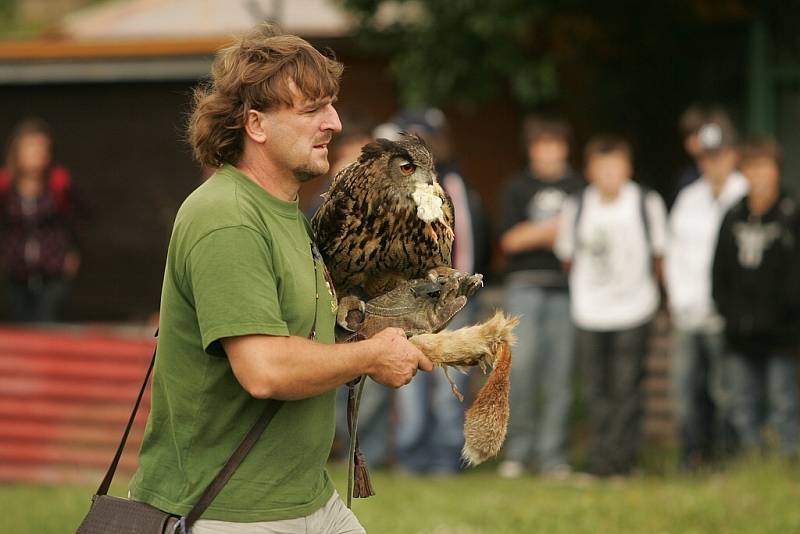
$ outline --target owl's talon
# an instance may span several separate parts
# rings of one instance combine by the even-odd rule
[[[352,295],[348,295],[339,299],[336,320],[337,324],[348,331],[355,332],[363,321],[366,316],[366,312],[365,303],[357,297]]]
[[[460,290],[462,294],[468,297],[472,296],[476,291],[484,286],[482,274],[478,273],[471,275],[467,275],[461,282]]]

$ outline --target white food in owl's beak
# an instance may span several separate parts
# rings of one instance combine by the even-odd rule
[[[443,220],[444,214],[442,209],[443,199],[438,195],[436,186],[422,183],[417,183],[412,196],[417,207],[417,216],[425,222],[430,223],[437,220]]]

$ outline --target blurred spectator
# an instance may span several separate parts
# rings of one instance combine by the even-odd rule
[[[692,105],[680,116],[679,127],[682,135],[684,148],[692,161],[676,177],[674,181],[674,188],[670,199],[670,206],[672,206],[681,190],[698,179],[701,173],[699,160],[703,152],[703,145],[699,136],[700,128],[706,124],[711,123],[721,124],[723,128],[733,130],[733,126],[726,112],[718,107],[705,107],[697,105]]]
[[[460,471],[465,407],[468,401],[462,402],[455,398],[442,371],[436,370],[431,373],[420,373],[409,385],[397,391],[398,412],[397,439],[397,458],[401,468],[416,473],[451,474]],[[401,131],[420,135],[431,148],[439,181],[453,202],[455,218],[454,228],[455,238],[452,256],[454,268],[465,273],[482,272],[488,263],[489,249],[489,231],[479,196],[469,185],[455,160],[449,128],[443,112],[434,108],[402,110],[390,123],[397,129],[392,133],[390,125],[380,130],[393,138]],[[478,312],[477,299],[473,298],[451,323],[451,329],[474,323]],[[469,389],[469,375],[451,371],[450,376],[465,395]]]
[[[553,251],[562,205],[567,196],[581,189],[584,182],[572,172],[568,164],[570,128],[563,120],[530,116],[524,122],[524,144],[530,165],[508,181],[503,197],[500,249],[508,256],[506,286],[508,313],[520,315],[522,320],[516,331],[518,342],[515,350],[514,371],[511,375],[510,416],[504,459],[497,470],[502,477],[518,477],[535,462],[542,473],[557,476],[568,474],[571,468],[567,456],[568,421],[572,395],[571,380],[574,356],[573,345],[573,330],[570,314],[566,275]]]
[[[627,474],[634,468],[638,456],[642,405],[641,389],[650,323],[658,307],[660,297],[656,272],[664,254],[666,235],[666,209],[660,195],[631,181],[633,172],[631,147],[624,139],[608,136],[598,136],[589,141],[585,150],[586,175],[591,186],[565,202],[555,251],[569,271],[572,317],[576,326],[579,363],[585,371],[586,397],[591,429],[588,463],[588,471],[597,475]]]
[[[75,232],[76,208],[70,174],[64,167],[55,164],[52,159],[52,137],[48,126],[42,119],[30,118],[20,122],[13,130],[6,155],[6,168],[0,171],[0,253],[6,277],[5,294],[9,317],[12,321],[29,322],[49,322],[58,320],[69,293],[71,282],[77,274],[80,263]]]
[[[700,174],[698,159],[702,151],[698,135],[699,128],[706,122],[707,111],[698,105],[692,105],[684,111],[679,120],[679,129],[682,137],[684,149],[691,159],[690,163],[675,177],[673,185],[673,190],[669,200],[672,206],[678,194],[683,188],[692,183],[699,178]]]
[[[713,295],[718,308],[725,321],[728,363],[732,382],[732,419],[743,448],[750,451],[762,448],[761,428],[767,419],[771,420],[780,437],[782,452],[790,458],[798,455],[798,415],[797,354],[800,334],[800,216],[796,200],[781,188],[780,150],[775,140],[755,139],[742,145],[740,153],[740,167],[750,186],[749,194],[729,211],[721,226],[713,268]]]
[[[711,293],[711,273],[713,256],[720,224],[725,213],[747,193],[747,181],[736,171],[737,155],[735,148],[736,132],[727,121],[716,121],[704,124],[697,133],[702,149],[699,161],[702,174],[700,179],[687,186],[679,193],[669,219],[670,236],[665,261],[665,279],[674,328],[671,379],[681,442],[680,465],[685,468],[695,468],[712,459],[715,453],[730,447],[726,427],[729,423],[729,384],[722,365],[723,345],[723,321],[715,309]]]

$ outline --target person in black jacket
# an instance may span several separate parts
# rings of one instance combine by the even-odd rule
[[[523,139],[529,164],[506,182],[502,198],[502,217],[500,221],[500,249],[506,257],[506,312],[522,317],[516,330],[517,344],[515,348],[514,371],[511,375],[510,414],[504,459],[498,467],[498,474],[505,478],[515,478],[534,468],[547,477],[560,479],[571,475],[568,450],[569,420],[572,397],[572,376],[574,364],[574,332],[571,318],[567,276],[553,250],[558,230],[562,205],[569,196],[583,188],[585,182],[569,167],[570,125],[558,117],[528,116],[523,123]]]
[[[733,421],[743,449],[753,451],[763,447],[761,430],[768,417],[780,436],[782,452],[787,456],[797,457],[800,431],[796,360],[800,338],[800,211],[796,200],[781,187],[780,172],[780,148],[774,140],[756,139],[742,145],[740,166],[750,185],[750,194],[728,212],[721,227],[713,267],[713,296],[719,311],[725,319],[729,369],[733,384]],[[765,414],[761,406],[769,406]]]

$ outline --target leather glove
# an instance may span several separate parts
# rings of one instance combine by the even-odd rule
[[[429,279],[416,279],[403,282],[394,289],[365,303],[354,297],[343,297],[338,305],[345,308],[339,311],[345,318],[346,328],[351,332],[344,332],[338,337],[366,339],[388,327],[402,328],[408,337],[423,333],[435,333],[445,328],[452,319],[466,304],[469,298],[482,284],[482,274],[454,276],[443,283],[434,282]]]

